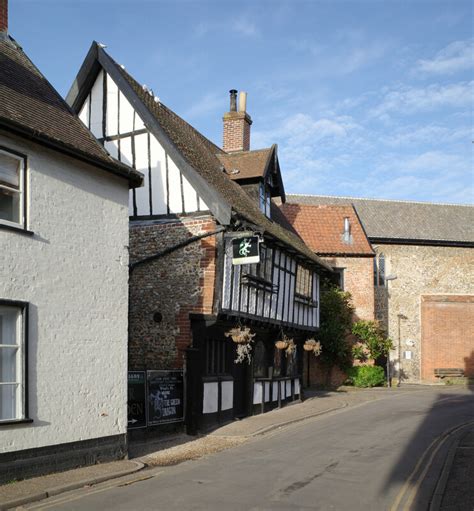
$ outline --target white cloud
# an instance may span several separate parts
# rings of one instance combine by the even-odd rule
[[[379,118],[383,120],[388,119],[390,114],[396,113],[409,114],[421,111],[428,111],[444,107],[469,107],[472,103],[472,97],[474,81],[469,82],[462,82],[445,85],[433,84],[423,88],[419,88],[407,86],[399,86],[397,89],[388,91],[380,104],[369,112],[371,117]]]
[[[392,130],[380,139],[383,143],[391,147],[397,147],[417,145],[421,144],[438,145],[444,145],[461,141],[470,141],[472,137],[471,129],[468,127],[459,127],[455,129],[450,127],[429,124],[425,126],[405,126]]]
[[[452,74],[459,71],[472,68],[474,63],[474,39],[469,40],[453,42],[437,53],[437,54],[432,60],[426,60],[422,59],[417,62],[418,68],[421,71],[425,73],[438,74]]]

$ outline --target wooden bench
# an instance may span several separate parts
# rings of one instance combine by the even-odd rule
[[[435,368],[434,371],[435,377],[441,378],[442,379],[446,377],[463,377],[464,375],[464,370],[460,368]]]

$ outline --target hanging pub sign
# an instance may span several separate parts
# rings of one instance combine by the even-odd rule
[[[184,396],[183,371],[177,370],[158,370],[160,371],[147,370],[148,421],[148,425],[156,425],[166,423],[184,421]]]
[[[146,419],[146,382],[145,371],[130,371],[128,374],[128,401],[127,405],[128,417],[128,429],[141,428],[146,427],[147,424]]]
[[[232,247],[233,253],[232,264],[236,265],[258,263],[260,262],[259,245],[260,240],[258,236],[247,236],[249,237],[234,238],[232,241]]]

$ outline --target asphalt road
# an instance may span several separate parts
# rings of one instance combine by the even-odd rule
[[[153,469],[136,474],[133,480],[126,482],[115,481],[50,498],[27,509],[41,509],[99,511],[144,510],[328,510],[373,511],[428,510],[451,443],[464,431],[468,423],[474,423],[474,393],[466,389],[435,388],[388,393],[381,399],[308,420],[252,440],[241,446],[194,461],[171,467]],[[464,511],[461,503],[457,511]]]

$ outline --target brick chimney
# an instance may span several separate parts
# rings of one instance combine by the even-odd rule
[[[223,121],[223,148],[225,152],[248,151],[250,148],[250,128],[252,121],[246,110],[246,103],[247,95],[244,91],[239,93],[239,104],[237,109],[237,90],[233,89],[228,92],[230,92],[230,111],[224,114]]]
[[[0,0],[0,36],[5,35],[7,34],[8,30],[8,0]]]

